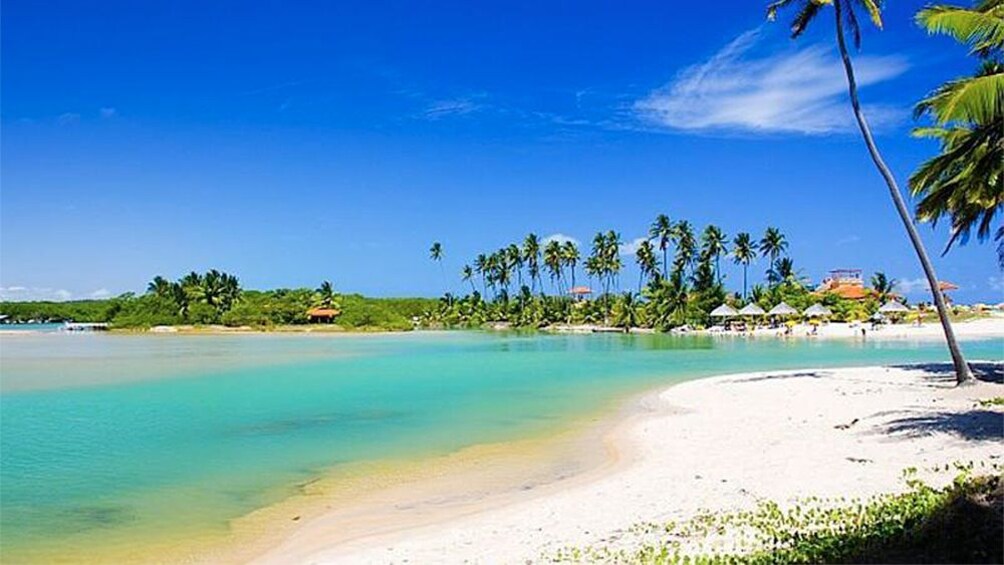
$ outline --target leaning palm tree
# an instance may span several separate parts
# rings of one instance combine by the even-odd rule
[[[792,38],[800,37],[814,17],[827,5],[833,5],[836,38],[848,84],[848,92],[855,119],[871,158],[886,184],[897,211],[920,261],[932,293],[954,365],[957,383],[961,384],[973,381],[972,374],[962,354],[952,328],[944,298],[939,288],[936,274],[892,173],[881,156],[860,105],[853,65],[847,48],[844,29],[845,24],[849,27],[856,47],[860,47],[860,30],[854,10],[857,5],[865,8],[875,26],[882,28],[881,8],[878,0],[778,0],[768,5],[767,14],[768,20],[775,20],[778,10],[790,6],[798,6],[798,12],[791,26]]]
[[[749,233],[743,232],[737,234],[733,242],[733,247],[732,254],[734,262],[743,266],[743,300],[745,301],[747,297],[747,273],[748,267],[757,256],[756,249]]]
[[[669,217],[664,214],[659,214],[649,229],[649,238],[658,242],[658,247],[662,253],[663,257],[663,267],[662,274],[663,278],[668,277],[668,247],[673,235],[673,225]]]
[[[941,153],[922,164],[909,180],[911,192],[920,198],[915,210],[919,219],[935,223],[945,215],[951,218],[951,234],[943,252],[947,253],[955,243],[966,244],[974,227],[980,242],[992,237],[994,217],[1004,208],[1004,63],[1000,60],[1004,45],[1004,2],[1000,0],[983,0],[971,9],[947,5],[931,6],[917,13],[917,23],[931,34],[945,34],[971,47],[971,53],[981,59],[981,66],[974,76],[952,80],[938,88],[915,107],[915,117],[928,116],[935,122],[931,127],[916,128],[913,135],[939,140]],[[994,237],[998,242],[998,261],[1004,269],[1004,226],[999,226]]]

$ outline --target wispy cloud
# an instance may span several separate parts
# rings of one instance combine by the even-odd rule
[[[852,234],[838,240],[834,243],[838,246],[843,246],[853,244],[859,242],[861,239],[861,237],[855,234]]]
[[[623,244],[619,245],[619,255],[632,255],[636,254],[639,248],[644,241],[649,239],[646,237],[640,237],[635,239],[630,242]]]
[[[108,289],[103,288],[96,290],[89,295],[90,298],[101,299],[110,297],[112,293]]]
[[[100,116],[105,119],[108,119],[116,116],[117,112],[116,108],[112,107],[102,107],[99,111]]]
[[[428,105],[421,114],[425,119],[436,120],[452,116],[466,115],[481,109],[482,105],[470,99],[460,98],[461,99],[443,100],[435,101]]]
[[[995,291],[1004,292],[1004,276],[989,276],[988,279],[988,285],[990,289]]]
[[[575,238],[562,233],[555,233],[545,237],[542,241],[544,245],[545,245],[553,241],[556,241],[563,244],[570,241],[577,246],[580,245],[580,241]]]
[[[678,130],[769,133],[821,134],[852,131],[855,125],[846,98],[846,82],[841,63],[832,49],[817,45],[793,51],[759,56],[753,53],[761,34],[758,28],[742,34],[705,62],[684,68],[673,81],[636,102],[633,107],[643,121],[660,127]],[[902,74],[908,67],[906,60],[898,56],[861,56],[854,60],[859,88],[890,80]],[[872,126],[881,127],[899,120],[906,112],[888,107],[877,106],[865,108]]]
[[[81,117],[79,113],[74,113],[68,112],[61,115],[57,118],[57,123],[62,126],[74,124],[80,121]]]

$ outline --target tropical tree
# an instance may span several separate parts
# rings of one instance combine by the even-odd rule
[[[486,278],[488,266],[488,259],[486,255],[482,253],[483,254],[478,254],[474,261],[474,271],[481,277],[482,287],[482,294],[487,294],[487,282]]]
[[[550,279],[556,291],[556,294],[562,294],[561,283],[563,267],[565,259],[562,243],[556,240],[551,240],[545,245],[544,252],[544,264],[550,276]]]
[[[472,294],[477,292],[473,279],[474,277],[474,270],[472,266],[465,264],[462,269],[461,273],[463,282],[468,282],[471,286]]]
[[[781,281],[771,279],[771,273],[775,272],[775,264],[779,255],[787,249],[788,245],[786,238],[780,230],[774,227],[768,227],[759,243],[759,249],[762,256],[770,258],[767,272],[768,283],[773,284]]]
[[[568,240],[563,243],[561,248],[562,264],[568,267],[570,274],[570,284],[574,287],[576,283],[576,268],[580,259],[580,255],[578,247],[575,242]]]
[[[854,116],[871,158],[887,186],[896,209],[914,247],[927,279],[936,305],[955,369],[957,383],[962,384],[973,380],[972,374],[962,354],[952,328],[944,298],[938,286],[938,279],[892,173],[881,156],[860,105],[853,65],[847,48],[844,29],[845,24],[849,27],[856,47],[860,47],[860,30],[854,8],[858,6],[864,7],[876,28],[882,28],[882,18],[879,0],[777,0],[768,5],[767,16],[769,20],[775,20],[778,10],[792,6],[798,9],[791,26],[792,38],[800,37],[811,21],[828,5],[832,6],[838,48],[846,75],[850,100]]]
[[[514,243],[506,247],[504,251],[506,259],[509,265],[511,271],[515,272],[517,276],[517,288],[522,287],[522,268],[524,261],[522,251],[519,246]]]
[[[709,258],[713,258],[715,263],[714,272],[716,278],[719,283],[721,282],[720,259],[721,255],[727,253],[727,238],[720,228],[714,225],[708,225],[702,235],[702,244],[703,252],[707,254]]]
[[[658,242],[658,247],[662,254],[662,274],[663,278],[668,277],[668,248],[673,236],[674,231],[672,222],[668,216],[664,214],[659,214],[649,229],[649,235],[650,239]]]
[[[747,297],[747,273],[748,267],[757,256],[756,248],[749,233],[742,232],[737,234],[733,242],[733,247],[732,254],[734,262],[743,266],[743,300],[745,301]]]
[[[331,308],[334,301],[334,291],[332,283],[330,281],[324,280],[315,292],[315,300],[318,305],[323,308]]]
[[[878,271],[880,272],[875,272],[871,278],[871,285],[876,294],[877,299],[882,303],[887,302],[891,297],[893,293],[893,290],[897,282],[895,279],[889,279],[884,272]]]
[[[442,262],[444,254],[443,253],[443,248],[440,242],[436,241],[431,246],[429,251],[430,259],[439,265],[442,280],[445,290],[446,284],[445,275],[443,271],[443,267]]]
[[[674,262],[674,267],[681,271],[681,275],[685,275],[687,271],[691,268],[697,253],[697,244],[693,229],[689,221],[683,220],[674,225],[672,233],[672,239],[676,247],[676,256]]]
[[[914,130],[914,136],[938,139],[942,153],[922,164],[909,180],[911,192],[919,198],[915,211],[919,219],[935,223],[945,215],[951,218],[951,234],[943,253],[947,253],[955,242],[966,244],[974,227],[979,241],[985,241],[992,235],[994,218],[1004,207],[1004,63],[1004,3],[1000,0],[982,0],[971,9],[946,5],[929,6],[917,14],[917,23],[931,34],[945,34],[970,47],[971,53],[980,59],[982,65],[973,76],[948,81],[916,105],[915,116],[929,116],[935,124]],[[1004,270],[1004,226],[998,226],[994,237],[998,242],[998,262]]]
[[[655,253],[655,249],[651,241],[646,239],[641,242],[636,251],[636,262],[639,268],[639,293],[643,286],[643,281],[647,280],[651,281],[653,278],[657,278],[659,274]]]
[[[148,285],[147,290],[148,292],[160,297],[168,297],[171,293],[171,284],[168,280],[161,276],[156,276]]]
[[[531,290],[535,290],[540,276],[540,258],[541,250],[539,237],[535,233],[530,233],[525,238],[523,242],[523,258],[526,264],[531,280]]]

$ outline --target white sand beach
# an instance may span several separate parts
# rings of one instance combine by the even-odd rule
[[[610,462],[577,478],[476,501],[433,500],[398,506],[396,515],[373,530],[380,533],[344,539],[340,533],[346,525],[335,514],[313,517],[291,531],[285,540],[255,560],[262,563],[534,563],[566,546],[601,545],[628,547],[637,542],[627,530],[636,523],[686,519],[701,509],[720,510],[750,508],[763,498],[783,503],[805,496],[862,496],[905,489],[901,474],[906,467],[917,467],[921,477],[935,484],[951,480],[951,473],[933,473],[930,468],[958,461],[1000,462],[1004,456],[1004,408],[981,406],[977,401],[1004,395],[1003,365],[981,364],[978,370],[991,381],[968,387],[955,387],[948,365],[830,369],[750,373],[692,381],[641,397],[632,415],[604,433]]]

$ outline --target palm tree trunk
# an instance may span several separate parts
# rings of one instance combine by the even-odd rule
[[[872,160],[885,181],[898,213],[906,229],[912,244],[918,256],[931,290],[955,369],[957,385],[970,384],[974,381],[972,373],[962,354],[952,328],[944,298],[939,286],[936,274],[894,178],[881,156],[860,107],[853,67],[846,46],[843,32],[841,7],[843,0],[836,0],[834,4],[838,45],[848,82],[848,87],[854,115]]]
[[[746,301],[747,297],[747,271],[748,265],[744,263],[743,266],[743,300]]]

